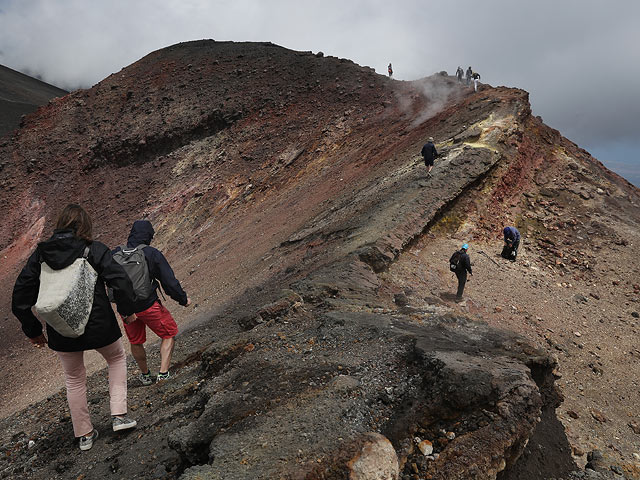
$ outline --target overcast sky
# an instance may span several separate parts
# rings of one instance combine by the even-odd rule
[[[320,0],[0,0],[0,63],[66,89],[90,86],[152,51],[182,41],[207,38],[238,41],[269,41],[294,50],[307,50],[350,59],[386,75],[386,65],[392,61],[395,79],[412,80],[443,70],[453,74],[457,66],[471,67],[482,75],[482,81],[494,85],[515,86],[529,91],[534,113],[636,185],[640,185],[640,0],[476,0]]]

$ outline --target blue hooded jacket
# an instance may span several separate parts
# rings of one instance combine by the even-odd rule
[[[505,227],[503,230],[504,237],[504,241],[511,240],[514,244],[519,243],[521,237],[519,231],[514,227],[508,226],[510,227]]]
[[[187,295],[181,286],[168,262],[162,253],[154,247],[148,246],[143,249],[149,270],[150,277],[154,283],[154,290],[152,295],[147,299],[139,300],[135,305],[135,312],[138,313],[143,311],[152,306],[158,299],[156,290],[159,283],[166,294],[181,305],[186,305],[187,301]],[[133,248],[141,244],[150,245],[155,232],[151,223],[147,220],[138,220],[133,223],[127,243],[127,248]],[[117,247],[113,252],[119,251],[121,247]]]

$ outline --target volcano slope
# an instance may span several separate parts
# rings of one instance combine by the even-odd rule
[[[1,478],[372,479],[614,478],[615,471],[637,479],[633,454],[638,398],[637,350],[630,332],[637,332],[635,260],[630,247],[638,237],[638,191],[531,114],[527,93],[521,90],[483,86],[477,94],[440,75],[413,82],[396,82],[347,60],[287,50],[273,45],[200,41],[176,45],[151,54],[87,90],[74,92],[27,117],[21,129],[0,145],[3,224],[0,239],[2,254],[3,373]],[[54,354],[30,351],[8,309],[11,284],[37,240],[50,234],[56,213],[69,201],[85,204],[95,220],[96,238],[112,246],[123,242],[133,219],[149,217],[157,231],[156,245],[165,252],[196,306],[176,313],[181,325],[173,380],[144,388],[135,381],[135,366],[130,363],[130,412],[139,422],[136,430],[123,435],[110,432],[105,370],[100,370],[89,379],[90,409],[101,436],[91,451],[80,453],[74,440]],[[475,256],[475,268],[465,304],[451,303],[452,282],[445,272],[449,255],[462,239],[490,253]],[[525,237],[520,262],[506,265],[494,257],[503,223],[518,225]],[[434,136],[441,156],[429,180],[417,156],[427,136]],[[584,453],[597,448],[591,470],[574,471],[585,463]]]

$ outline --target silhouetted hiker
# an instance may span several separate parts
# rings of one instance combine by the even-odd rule
[[[459,83],[462,83],[463,75],[464,74],[463,69],[459,66],[458,65],[456,72],[456,76],[458,80]]]
[[[474,84],[474,89],[476,93],[478,90],[478,83],[480,78],[480,74],[476,72],[475,71],[472,75],[473,82]]]
[[[471,66],[469,66],[466,72],[466,84],[469,85],[470,85],[473,72]]]
[[[393,73],[392,65],[393,64],[389,63],[388,68],[388,73],[389,77],[392,77]]]
[[[458,282],[456,301],[461,301],[467,278],[467,272],[472,276],[472,272],[470,258],[467,252],[469,246],[465,243],[460,250],[456,251],[449,260],[450,266],[450,270],[454,272],[457,278]]]
[[[155,233],[151,223],[146,220],[138,220],[133,223],[126,247],[117,247],[113,252],[114,259],[122,264],[132,278],[134,290],[137,298],[134,307],[135,314],[123,319],[124,328],[131,345],[131,350],[140,370],[139,378],[143,385],[150,385],[153,381],[148,367],[145,347],[147,326],[161,338],[160,354],[161,362],[157,380],[166,380],[170,377],[169,369],[175,344],[175,337],[178,332],[176,323],[169,311],[163,306],[158,297],[156,291],[159,282],[164,292],[181,305],[187,307],[190,303],[190,299],[184,291],[163,254],[154,247],[149,246]],[[147,270],[143,264],[139,274],[132,274],[132,268],[136,271],[136,265],[146,263]],[[135,261],[135,255],[140,255],[140,250],[144,254],[139,261]],[[132,277],[139,277],[146,276],[138,281]]]
[[[503,229],[504,242],[505,244],[502,251],[501,256],[514,262],[516,259],[521,237],[519,231],[514,227],[508,226]]]
[[[438,153],[435,147],[433,137],[429,137],[428,142],[422,147],[421,154],[423,157],[426,167],[428,168],[427,175],[429,177],[434,164],[434,160],[438,157]]]
[[[22,324],[22,329],[33,345],[39,348],[47,344],[59,357],[65,377],[68,401],[74,433],[78,437],[80,450],[90,450],[99,433],[93,428],[87,404],[86,372],[83,357],[85,350],[97,350],[108,363],[110,407],[113,431],[118,431],[136,427],[136,421],[126,417],[127,409],[127,384],[126,355],[121,338],[122,334],[106,293],[105,284],[112,288],[118,309],[124,316],[133,312],[133,289],[131,281],[121,266],[114,261],[107,246],[92,239],[92,222],[85,210],[78,205],[69,204],[60,212],[52,238],[40,243],[17,278],[13,291],[12,311]],[[47,337],[43,333],[42,324],[31,310],[34,306],[39,315],[47,319]],[[84,330],[80,327],[86,319]]]

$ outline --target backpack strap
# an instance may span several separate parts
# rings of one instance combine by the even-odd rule
[[[166,298],[164,294],[163,290],[161,287],[161,286],[160,282],[154,279],[154,281],[158,291],[159,291],[165,302],[166,302]]]
[[[166,298],[160,283],[157,279],[153,278],[151,278],[151,273],[149,270],[150,278],[151,282],[155,289],[159,290],[161,295],[165,301],[166,303]],[[138,244],[140,245],[136,246],[134,250],[137,249],[142,250],[149,245],[143,244]],[[145,259],[146,261],[146,256]],[[148,266],[148,261],[147,264]]]

